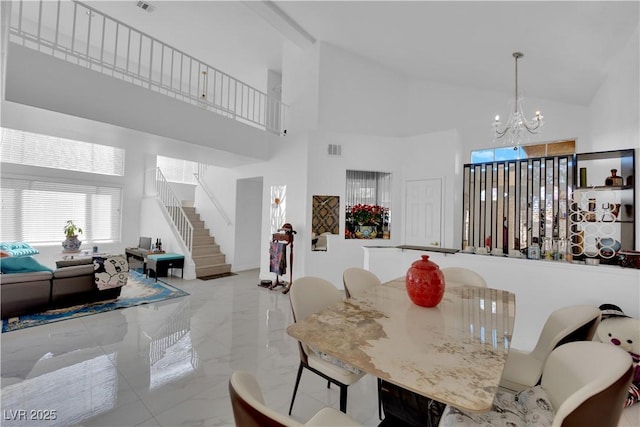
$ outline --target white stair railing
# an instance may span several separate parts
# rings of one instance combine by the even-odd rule
[[[192,254],[193,244],[193,227],[182,207],[181,202],[172,189],[169,183],[161,172],[160,168],[156,168],[154,176],[154,188],[156,193],[156,197],[161,201],[173,223],[178,233],[182,239],[190,255]]]
[[[278,134],[284,134],[285,113],[288,107],[277,99],[183,52],[98,11],[92,7],[76,1],[63,0],[55,1],[31,1],[13,0],[4,11],[10,8],[10,22],[9,37],[10,41],[55,57],[149,89],[229,118]]]

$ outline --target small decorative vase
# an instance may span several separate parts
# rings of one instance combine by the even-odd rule
[[[610,237],[597,238],[597,243],[598,253],[604,258],[612,258],[621,248],[620,242]]]
[[[607,177],[605,180],[605,185],[608,186],[623,186],[623,178],[619,176],[617,176],[617,169],[611,169],[611,176]]]
[[[356,234],[357,237],[363,239],[368,239],[375,238],[377,235],[377,227],[375,226],[363,225],[359,225]]]
[[[77,235],[73,235],[75,236],[67,237],[65,241],[62,242],[62,247],[63,245],[64,252],[80,252],[81,242],[77,237]]]
[[[406,288],[409,297],[414,304],[424,307],[435,307],[440,303],[443,297],[445,289],[445,284],[444,277],[437,264],[430,261],[428,255],[422,255],[422,259],[413,262],[406,274]]]

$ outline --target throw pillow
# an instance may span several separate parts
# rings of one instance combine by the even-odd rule
[[[125,257],[121,255],[111,255],[106,257],[96,256],[93,257],[94,271],[94,277],[96,285],[99,290],[103,290],[126,285],[129,275],[129,267]]]
[[[29,256],[23,257],[16,257],[0,258],[0,269],[4,274],[36,272],[39,271],[47,271],[51,272],[53,270],[41,264],[33,258]]]
[[[4,242],[0,244],[0,250],[1,250],[7,253],[12,257],[21,257],[35,255],[39,254],[39,251],[26,242]]]

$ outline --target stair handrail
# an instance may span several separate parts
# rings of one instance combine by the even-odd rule
[[[232,225],[232,223],[228,216],[225,212],[219,201],[217,199],[209,189],[201,178],[200,179],[199,173],[194,173],[194,176],[202,189],[209,199],[213,204],[227,224],[228,226]]]
[[[61,2],[29,2],[38,5],[37,9],[23,7],[24,0],[16,0],[17,13],[12,13],[9,5],[6,9],[9,16],[9,41],[20,41],[25,46],[37,51],[146,88],[181,101],[206,109],[222,116],[284,136],[285,116],[288,106],[276,98],[182,51],[89,6],[76,0],[72,0],[73,9],[69,16],[65,15],[66,9],[61,8]],[[70,34],[64,33],[61,23],[71,21]],[[86,17],[91,18],[86,28],[77,22]],[[45,22],[52,24],[54,28],[49,28]],[[92,21],[97,29],[92,30]]]
[[[160,168],[156,167],[155,173],[154,186],[156,192],[156,196],[161,202],[169,216],[172,220],[176,230],[182,239],[190,255],[192,254],[193,246],[193,226],[185,212],[179,199],[164,176]]]

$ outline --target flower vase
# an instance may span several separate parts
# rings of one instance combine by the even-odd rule
[[[420,260],[413,262],[406,274],[406,289],[409,297],[414,304],[424,307],[435,307],[440,303],[443,297],[445,289],[445,283],[443,274],[439,268],[438,265],[429,260],[429,256],[423,255]]]
[[[77,235],[74,236],[71,236],[66,238],[62,243],[63,248],[63,252],[80,252],[81,242],[77,237]]]
[[[371,239],[376,237],[377,235],[377,228],[376,226],[366,225],[359,225],[357,228],[356,232],[356,236],[361,239]]]

